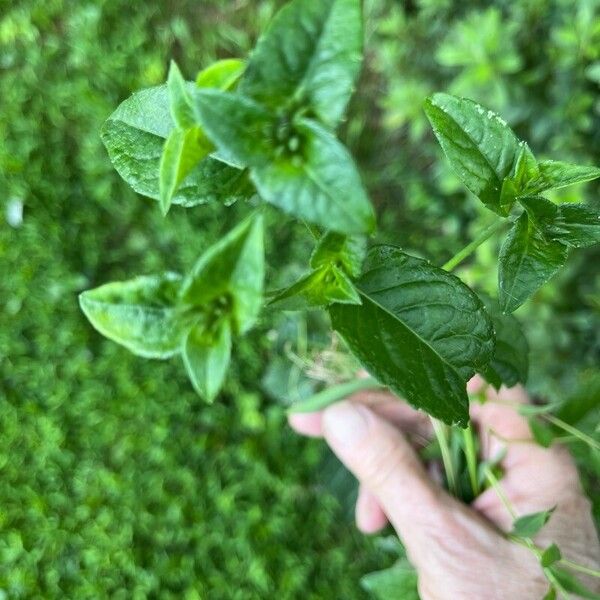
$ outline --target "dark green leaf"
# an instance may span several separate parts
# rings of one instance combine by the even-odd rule
[[[202,88],[213,88],[226,91],[232,89],[239,80],[246,68],[246,64],[243,60],[237,59],[224,59],[216,62],[200,72],[197,77],[196,82],[197,87]]]
[[[237,333],[244,333],[254,325],[262,306],[263,298],[264,261],[263,222],[261,215],[246,220],[210,248],[203,254],[182,286],[181,299],[187,305],[231,313]]]
[[[577,248],[583,248],[592,246],[600,243],[600,211],[590,206],[579,204],[563,204],[557,207],[557,213],[552,223],[548,225],[545,231],[548,236],[570,247]]]
[[[345,236],[341,234],[333,232],[328,232],[319,240],[311,257],[310,265],[314,269],[327,265],[337,265],[351,277],[356,278],[361,274],[362,266],[366,256],[367,246],[367,239],[363,236]]]
[[[397,248],[382,245],[369,251],[364,274],[356,284],[363,300],[362,306],[333,305],[330,309],[334,328],[341,334],[363,366],[377,379],[411,404],[448,423],[466,425],[468,421],[468,402],[466,382],[489,362],[494,348],[492,323],[478,297],[456,277],[420,259],[408,255]]]
[[[501,193],[504,180],[510,174],[522,148],[517,137],[502,119],[494,113],[471,101],[444,94],[435,94],[426,101],[425,110],[445,154],[457,174],[469,190],[477,196],[488,208],[501,215],[506,216],[511,208],[501,204]]]
[[[264,200],[301,219],[341,233],[354,234],[370,233],[375,227],[374,213],[355,165],[349,153],[334,136],[313,121],[305,120],[284,126],[287,142],[278,138],[280,125],[264,107],[247,98],[214,90],[201,90],[196,92],[197,109],[204,129],[218,147],[225,159],[251,167],[251,177]]]
[[[533,437],[537,444],[545,448],[549,448],[553,444],[555,437],[554,431],[547,425],[541,422],[532,415],[528,420],[529,427]]]
[[[527,192],[531,194],[535,194],[552,189],[558,189],[575,184],[591,181],[600,177],[600,168],[583,166],[556,161],[547,160],[539,162],[539,176],[528,183]]]
[[[361,578],[361,583],[362,587],[373,595],[378,600],[419,600],[418,585],[418,574],[407,559],[401,559],[395,565],[388,569],[368,574]]]
[[[112,162],[121,177],[138,193],[156,200],[160,198],[159,183],[160,162],[165,142],[175,127],[170,111],[168,90],[166,85],[140,91],[123,102],[104,124],[101,135]],[[249,198],[253,192],[245,183],[245,174],[240,170],[227,165],[212,158],[206,158],[184,179],[173,198],[173,204],[189,207],[214,201],[231,200],[239,198]],[[189,91],[195,89],[195,85],[187,83]]]
[[[183,349],[183,359],[190,379],[197,393],[207,402],[212,403],[222,387],[230,362],[232,343],[231,328],[228,319],[223,319],[213,331],[206,331],[201,324],[191,330],[185,341]]]
[[[246,73],[240,85],[240,91],[275,109],[286,107],[305,107],[327,125],[333,128],[342,117],[361,67],[362,47],[363,42],[361,4],[360,0],[293,0],[279,12],[251,55]]]
[[[176,63],[171,61],[167,84],[169,94],[171,114],[177,127],[181,129],[187,129],[196,126],[196,121],[191,96],[188,89],[188,85],[184,79]]]
[[[511,534],[513,536],[525,538],[533,538],[547,523],[554,512],[555,508],[552,509],[522,516],[515,520]]]
[[[543,552],[541,558],[541,563],[542,567],[546,568],[559,561],[562,557],[561,551],[557,545],[553,543],[547,548]]]
[[[577,579],[574,575],[567,571],[554,566],[550,566],[549,570],[559,583],[563,589],[570,593],[574,594],[579,597],[591,600],[600,600],[600,594],[597,593],[589,589]]]
[[[285,290],[277,294],[270,304],[285,310],[302,310],[307,308],[326,307],[334,303],[349,304],[361,304],[361,298],[346,274],[334,266],[326,265],[309,274]]]
[[[520,383],[526,383],[529,365],[529,346],[520,323],[514,316],[502,314],[498,302],[484,295],[483,300],[489,315],[491,316],[496,334],[496,342],[494,354],[489,364],[482,373],[486,380],[498,390],[501,386],[512,387]]]
[[[183,337],[194,322],[177,307],[177,297],[181,283],[180,276],[172,274],[161,276],[140,277],[127,282],[108,284],[80,295],[80,304],[83,311],[93,326],[103,335],[127,348],[136,355],[148,358],[164,359],[179,353]]]
[[[213,149],[213,145],[206,137],[200,128],[195,127],[188,129],[173,129],[164,147],[160,163],[159,186],[160,204],[163,214],[167,214],[177,190],[188,175],[198,164],[201,160],[208,156]]]
[[[518,156],[512,174],[505,179],[502,186],[500,205],[509,211],[512,206],[517,198],[525,193],[528,183],[539,176],[539,167],[536,159],[526,142],[520,142],[520,147]]]
[[[563,244],[546,238],[525,211],[518,219],[509,233],[501,249],[499,260],[499,303],[504,313],[511,313],[518,308],[564,266],[568,255],[568,250]]]

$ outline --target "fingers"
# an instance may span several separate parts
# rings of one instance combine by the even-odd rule
[[[322,415],[321,411],[316,413],[303,413],[289,414],[288,421],[290,425],[296,432],[309,437],[322,437]]]
[[[432,482],[409,443],[395,427],[362,404],[346,401],[328,408],[323,415],[322,426],[325,439],[338,457],[370,493],[401,536],[412,555],[416,557],[423,554],[432,531],[444,527],[451,518],[456,503]],[[372,508],[370,497],[365,496],[361,500],[367,508]]]
[[[373,534],[379,532],[388,524],[388,520],[377,499],[367,488],[361,485],[359,489],[355,512],[357,528],[365,534]]]

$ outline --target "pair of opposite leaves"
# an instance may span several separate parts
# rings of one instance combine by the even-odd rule
[[[571,248],[587,247],[600,243],[600,210],[590,205],[576,204],[556,205],[540,195],[546,191],[589,181],[600,177],[600,169],[550,160],[538,162],[525,142],[521,141],[501,118],[474,102],[444,94],[437,94],[426,101],[425,110],[444,152],[455,171],[469,190],[479,198],[487,208],[504,218],[509,218],[516,204],[523,210],[514,223],[502,247],[499,258],[499,301],[503,311],[507,313],[513,312],[564,266]]]
[[[343,116],[362,63],[362,20],[360,0],[293,0],[279,12],[251,55],[247,65],[237,60],[220,61],[199,75],[195,85],[184,82],[177,68],[172,65],[168,85],[140,92],[123,103],[105,124],[102,135],[114,165],[123,178],[138,192],[160,200],[164,213],[173,203],[190,206],[216,200],[228,202],[251,196],[256,189],[262,199],[296,217],[326,228],[349,234],[371,233],[375,226],[374,213],[352,157],[333,132]]]

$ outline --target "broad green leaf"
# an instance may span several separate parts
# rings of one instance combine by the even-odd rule
[[[530,194],[536,194],[547,190],[563,188],[572,185],[591,181],[600,177],[600,168],[583,166],[557,161],[548,160],[539,162],[539,176],[530,181],[526,191]]]
[[[226,91],[233,88],[245,71],[246,65],[245,61],[238,59],[223,59],[214,63],[199,73],[196,80],[196,85],[200,88],[214,88]]]
[[[518,219],[509,233],[502,247],[499,258],[499,303],[504,313],[512,313],[518,308],[564,266],[568,255],[568,249],[562,244],[551,239],[547,239],[525,211]]]
[[[467,425],[469,419],[466,383],[476,372],[482,370],[491,358],[494,345],[492,323],[479,298],[459,279],[425,261],[408,255],[396,247],[380,246],[369,251],[364,273],[356,284],[362,298],[362,306],[333,305],[330,309],[333,326],[342,336],[363,366],[378,380],[412,405],[449,424]]]
[[[553,239],[573,248],[583,248],[592,246],[600,243],[600,211],[590,206],[581,204],[562,204],[557,207],[557,212],[553,221],[546,229],[547,235]]]
[[[526,383],[529,365],[529,345],[519,322],[513,315],[503,315],[497,302],[486,296],[481,297],[492,320],[496,334],[496,343],[493,356],[487,367],[483,370],[482,374],[486,380],[498,390],[501,386],[512,387],[520,383]]]
[[[361,67],[363,39],[361,4],[359,0],[293,0],[280,11],[258,43],[250,58],[246,73],[240,84],[240,91],[275,109],[287,108],[306,108],[327,126],[334,127],[342,117],[351,95]]]
[[[588,588],[582,583],[571,573],[564,569],[560,569],[554,565],[548,568],[552,574],[557,580],[562,588],[568,592],[574,594],[579,598],[583,598],[591,600],[600,600],[600,594],[599,594]]]
[[[188,88],[188,84],[184,79],[176,63],[171,61],[167,84],[169,93],[171,114],[177,127],[181,129],[188,129],[196,126],[196,119],[194,114],[193,103]]]
[[[232,337],[231,326],[226,318],[217,324],[216,330],[208,332],[200,325],[191,330],[184,343],[182,354],[188,375],[197,393],[207,402],[212,403],[216,397],[222,386],[230,363],[232,344]]]
[[[539,169],[537,161],[531,150],[526,142],[522,141],[519,144],[520,147],[518,156],[512,174],[505,178],[502,186],[501,195],[501,206],[510,209],[514,203],[515,199],[522,195],[526,192],[528,183],[539,176]]]
[[[213,149],[212,143],[206,137],[200,128],[194,127],[188,129],[173,129],[164,147],[160,163],[159,186],[160,202],[161,210],[165,216],[168,212],[175,194],[178,188],[187,176],[201,160],[208,156]]]
[[[555,509],[554,507],[552,509],[522,516],[514,521],[511,535],[523,538],[532,538],[538,534],[541,529],[545,526],[551,517]]]
[[[425,111],[446,156],[457,174],[469,190],[478,197],[491,210],[506,217],[511,207],[502,205],[501,198],[503,182],[510,174],[522,148],[516,135],[499,116],[472,101],[444,94],[436,94],[425,101]]]
[[[314,122],[304,119],[296,123],[276,122],[269,111],[252,100],[238,95],[212,90],[198,90],[195,95],[198,111],[203,128],[225,157],[233,162],[251,167],[251,177],[263,199],[290,214],[328,229],[347,234],[363,234],[372,232],[375,226],[374,213],[353,160],[346,148],[330,133]]]
[[[244,333],[253,326],[261,309],[263,300],[264,262],[263,216],[256,216],[244,221],[204,253],[186,279],[181,290],[182,302],[191,306],[228,313],[233,317],[236,333]]]
[[[168,90],[166,84],[135,93],[121,104],[105,123],[102,129],[101,136],[113,164],[120,175],[137,193],[158,200],[160,196],[159,185],[160,162],[165,142],[175,127],[170,111]],[[248,183],[244,172],[209,157],[200,162],[183,181],[173,197],[173,204],[191,207],[210,202],[227,200],[246,199],[252,196],[254,192]],[[188,89],[195,89],[194,84],[188,83]]]
[[[407,559],[401,559],[390,568],[363,576],[360,581],[362,587],[373,595],[378,600],[419,600],[418,585],[418,574]]]
[[[361,274],[362,266],[366,256],[367,248],[367,239],[363,236],[347,236],[333,232],[328,232],[319,240],[311,257],[310,266],[314,269],[328,265],[336,265],[351,277],[356,278]]]
[[[193,318],[177,307],[177,299],[182,277],[172,274],[160,276],[140,277],[127,282],[111,283],[81,294],[79,299],[82,310],[93,326],[106,337],[124,346],[136,355],[149,358],[165,359],[178,353],[184,336],[193,323]]]
[[[307,275],[285,290],[277,294],[269,304],[285,310],[302,310],[307,308],[326,307],[334,303],[349,304],[360,304],[362,299],[345,273],[333,265],[326,265]]]
[[[546,568],[559,561],[562,559],[562,554],[558,546],[554,543],[547,548],[543,551],[541,558],[541,567]]]

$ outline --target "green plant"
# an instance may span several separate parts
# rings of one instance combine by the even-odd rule
[[[496,216],[478,236],[441,268],[391,245],[367,246],[367,238],[375,232],[375,215],[354,160],[335,135],[351,95],[361,64],[362,20],[359,0],[329,0],[321,3],[293,0],[277,16],[247,61],[221,60],[200,73],[195,83],[186,82],[174,63],[166,85],[139,92],[122,104],[107,122],[101,134],[115,167],[134,190],[157,200],[165,215],[174,203],[190,208],[201,204],[247,202],[256,213],[206,251],[186,278],[171,274],[112,284],[81,294],[81,306],[93,325],[102,333],[143,357],[166,358],[181,353],[194,387],[208,402],[215,399],[226,374],[234,335],[243,335],[254,325],[264,296],[271,307],[292,310],[319,308],[327,310],[333,326],[362,365],[382,384],[446,425],[467,427],[469,418],[466,382],[479,372],[494,386],[514,385],[526,378],[527,345],[512,313],[563,267],[571,250],[600,243],[600,210],[584,204],[556,204],[541,194],[600,177],[600,169],[553,161],[539,161],[500,117],[472,101],[438,93],[426,100],[425,111],[448,160],[463,183]],[[263,294],[264,265],[260,200],[304,222],[316,242],[307,274],[288,288]],[[500,253],[498,301],[481,298],[451,271],[494,235],[510,227]],[[474,445],[467,434],[465,448],[472,482]],[[438,440],[443,453],[447,429],[438,423]]]

